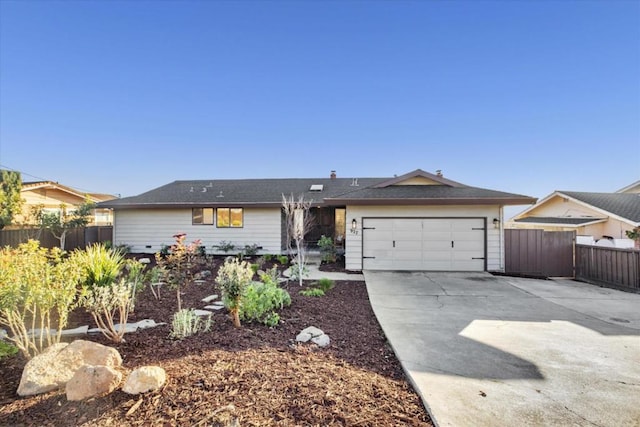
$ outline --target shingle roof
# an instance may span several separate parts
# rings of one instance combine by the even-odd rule
[[[354,203],[366,201],[411,201],[429,200],[433,202],[444,202],[463,203],[468,201],[475,203],[495,203],[503,200],[505,204],[521,204],[532,203],[536,200],[526,196],[469,186],[455,187],[443,185],[400,185],[381,188],[364,188],[335,197],[330,202],[338,201]]]
[[[605,193],[583,192],[560,191],[558,192],[602,210],[626,219],[636,223],[640,223],[640,194],[626,193]]]
[[[524,218],[516,219],[515,222],[522,223],[556,224],[580,225],[598,221],[603,221],[607,218],[582,217],[580,218],[572,217],[528,217]]]
[[[120,209],[137,208],[228,206],[256,206],[273,207],[282,205],[282,195],[304,196],[305,200],[313,200],[314,204],[330,204],[335,205],[376,203],[419,204],[519,204],[534,203],[535,199],[520,195],[464,186],[454,187],[447,185],[395,185],[382,188],[372,188],[378,184],[389,181],[389,177],[379,178],[307,178],[273,179],[210,180],[176,181],[136,196],[112,200],[98,204],[102,207]],[[311,186],[321,184],[324,189],[319,192],[310,190]]]

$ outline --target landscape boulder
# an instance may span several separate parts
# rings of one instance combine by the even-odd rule
[[[325,334],[324,333],[324,332],[318,328],[313,326],[311,326],[302,330],[296,337],[296,341],[301,342],[307,342],[311,340],[313,338],[318,337]]]
[[[121,366],[122,358],[116,349],[86,340],[76,340],[70,344],[64,343],[54,344],[40,354],[29,360],[25,366],[17,392],[21,396],[26,396],[39,394],[64,387],[82,365],[101,365],[116,368]]]
[[[163,368],[156,366],[143,366],[132,371],[127,378],[123,387],[122,390],[126,393],[135,395],[159,389],[166,383],[166,373]]]
[[[79,401],[108,394],[114,391],[118,386],[122,379],[122,374],[115,369],[108,366],[100,366],[84,365],[78,369],[70,380],[66,383],[66,396],[69,401]]]

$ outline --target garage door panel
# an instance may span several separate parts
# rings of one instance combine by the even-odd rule
[[[454,246],[455,252],[460,251],[473,251],[477,252],[484,253],[484,242],[472,241],[464,241],[456,240]]]
[[[424,250],[428,250],[449,251],[451,248],[451,241],[447,240],[448,241],[427,241],[423,242],[423,248]]]
[[[485,220],[477,218],[387,218],[389,219],[364,220],[363,241],[364,257],[375,256],[375,258],[364,258],[362,267],[372,269],[423,270],[442,271],[483,271],[485,267]]]
[[[414,251],[422,251],[422,241],[421,241],[396,240],[398,241],[395,241],[395,249],[398,251],[405,251],[409,250]]]
[[[451,253],[447,251],[424,251],[422,254],[422,259],[426,261],[433,260],[440,261],[438,262],[446,261],[450,261],[451,257]]]

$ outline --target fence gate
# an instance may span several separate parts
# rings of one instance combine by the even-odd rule
[[[527,275],[539,277],[574,277],[574,252],[575,232],[571,231],[551,232],[540,230],[505,229],[505,272],[508,274]]]

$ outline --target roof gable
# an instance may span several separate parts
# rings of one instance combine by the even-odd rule
[[[34,182],[22,182],[21,193],[30,192],[52,191],[61,193],[78,199],[80,203],[88,197],[91,201],[95,203],[110,200],[115,198],[115,196],[97,193],[84,193],[65,185],[50,181],[38,181]]]
[[[451,180],[446,179],[440,174],[432,174],[417,168],[416,170],[408,173],[382,182],[376,185],[374,188],[383,188],[396,185],[443,185],[451,187],[466,187],[462,184]]]
[[[619,220],[636,225],[640,224],[640,194],[635,194],[556,191],[512,218],[513,221],[519,221],[528,217],[580,218],[602,218],[613,217]],[[566,207],[560,203],[567,203]]]

